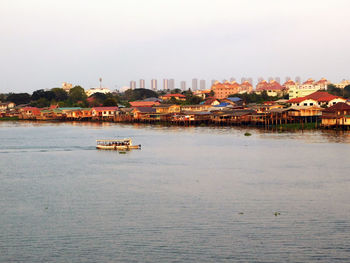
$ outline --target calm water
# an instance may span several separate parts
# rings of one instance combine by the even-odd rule
[[[228,128],[191,128],[119,125],[114,124],[34,123],[22,123],[1,122],[0,127],[0,262],[255,262],[308,262],[312,261],[329,262],[345,262],[350,260],[350,133],[341,134],[320,132],[288,133],[267,133],[257,130],[250,130],[252,137],[243,136],[246,129]],[[95,149],[95,139],[114,138],[132,137],[137,144],[142,144],[143,149],[122,154],[112,151],[99,151]]]

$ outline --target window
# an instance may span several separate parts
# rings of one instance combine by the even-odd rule
[[[313,103],[310,103],[310,106],[313,106]]]
[[[307,103],[302,104],[305,106],[307,106]]]

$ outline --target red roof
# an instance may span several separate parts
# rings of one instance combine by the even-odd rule
[[[338,102],[338,103],[324,110],[327,112],[342,111],[350,111],[350,105],[349,105],[346,103],[342,102]]]
[[[284,86],[295,85],[296,84],[293,80],[289,80],[287,81],[282,85]]]
[[[311,79],[306,80],[303,84],[303,85],[307,85],[308,84],[309,85],[314,84],[314,80],[310,78]]]
[[[161,96],[164,97],[171,97],[169,98],[173,97],[186,98],[186,96],[182,94],[176,93],[178,94],[168,94]]]
[[[216,98],[210,97],[212,98],[208,98],[204,103],[204,105],[212,105],[213,102],[218,101]]]
[[[155,105],[159,105],[160,103],[157,101],[132,101],[134,102],[129,102],[132,107],[151,107]]]
[[[94,107],[92,108],[96,111],[113,111],[118,110],[118,107],[116,106],[112,106],[108,107]]]
[[[288,100],[287,103],[299,103],[305,100],[310,99],[320,102],[328,102],[334,99],[338,98],[342,98],[343,97],[336,96],[328,93],[328,92],[317,91],[304,97],[296,98]]]
[[[327,84],[328,82],[328,80],[324,78],[320,79],[320,80],[315,83],[317,84]]]

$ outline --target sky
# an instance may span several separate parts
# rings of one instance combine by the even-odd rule
[[[48,89],[61,86],[61,82],[68,82],[88,89],[99,85],[99,78],[102,77],[103,85],[113,90],[129,85],[130,80],[146,79],[146,88],[150,88],[150,79],[158,79],[158,89],[164,78],[174,78],[178,87],[181,80],[186,80],[189,87],[191,78],[207,79],[207,86],[212,79],[223,80],[233,77],[239,80],[243,77],[259,78],[280,77],[282,81],[288,76],[294,78],[298,75],[304,80],[310,77],[317,79],[324,77],[334,82],[350,78],[350,33],[350,20],[348,12],[350,8],[350,1],[345,0],[169,0],[30,0],[0,0],[0,93],[13,92],[32,92],[38,89]]]

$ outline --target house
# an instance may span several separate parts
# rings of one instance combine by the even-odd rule
[[[193,91],[193,95],[197,96],[203,99],[205,99],[209,97],[210,97],[211,92],[210,88],[209,90],[197,90]]]
[[[212,113],[208,111],[182,111],[181,113],[177,113],[172,116],[171,120],[177,122],[205,122],[210,120]]]
[[[317,91],[313,93],[303,97],[295,98],[288,100],[287,103],[289,103],[293,106],[295,107],[300,106],[315,106],[313,105],[321,106],[325,106],[329,107],[339,102],[346,102],[346,99],[345,99],[341,97],[330,94],[327,92],[321,91]]]
[[[9,109],[11,109],[15,107],[15,103],[11,102],[3,102],[5,103],[0,103],[0,111],[5,111]]]
[[[198,105],[182,105],[181,107],[181,111],[193,111],[197,112],[202,111],[208,111],[211,106],[212,105],[200,104]]]
[[[133,118],[136,120],[150,120],[151,118],[154,120],[158,119],[157,118],[157,113],[155,108],[149,107],[136,107],[132,109],[131,113],[133,114]]]
[[[58,108],[53,109],[45,108],[40,110],[40,116],[39,116],[35,119],[42,120],[61,120],[66,118],[66,113],[62,113],[64,112]]]
[[[118,107],[116,106],[112,106],[108,107],[96,107],[92,108],[91,113],[92,118],[95,119],[113,119],[116,114],[117,110],[118,112]]]
[[[286,92],[286,88],[279,84],[277,81],[273,80],[272,80],[269,82],[263,80],[259,82],[256,87],[256,92],[257,94],[261,94],[264,91],[266,91],[268,96],[274,97],[279,96],[283,96]]]
[[[221,124],[225,124],[244,123],[248,123],[250,121],[250,117],[251,115],[257,113],[253,110],[247,109],[231,109],[229,110],[218,111],[212,112],[211,120],[215,123]]]
[[[65,112],[67,118],[70,119],[75,120],[88,119],[92,117],[92,109],[90,108],[78,108],[80,109],[76,109],[70,110]]]
[[[211,105],[212,106],[220,104],[220,101],[217,99],[213,97],[210,97],[203,102],[201,104],[207,105]]]
[[[161,114],[168,114],[173,113],[180,112],[180,105],[174,105],[176,104],[171,105],[167,104],[162,104],[164,105],[158,105],[153,107],[156,109],[156,113]]]
[[[350,127],[350,105],[347,105],[349,104],[342,102],[340,102],[330,107],[325,109],[322,113],[322,125],[326,127],[333,126],[346,126]]]
[[[229,98],[222,99],[221,102],[229,103],[230,104],[234,106],[242,106],[243,104],[243,100],[241,98],[237,97],[227,97]]]
[[[31,107],[27,106],[29,107],[24,107],[19,109],[19,118],[22,119],[36,119],[39,115],[40,117],[40,109],[36,107]]]
[[[168,94],[160,96],[160,98],[164,101],[165,101],[169,100],[173,98],[177,100],[185,101],[186,100],[186,96],[182,94],[177,93],[175,94]]]
[[[132,108],[133,107],[152,107],[158,105],[160,105],[160,102],[157,100],[153,100],[147,101],[143,100],[141,101],[137,101],[129,102]]]

